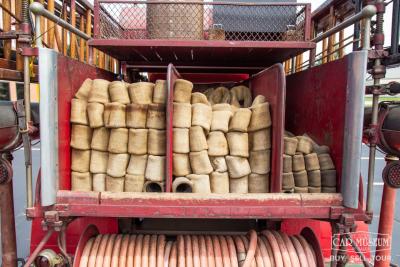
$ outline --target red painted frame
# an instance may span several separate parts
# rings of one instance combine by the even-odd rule
[[[263,194],[213,194],[207,195],[197,194],[161,193],[137,193],[133,194],[128,192],[118,193],[104,192],[100,193],[94,192],[85,192],[59,191],[57,197],[57,203],[55,207],[60,216],[119,217],[168,218],[229,218],[233,219],[248,218],[270,219],[297,218],[338,219],[343,211],[341,194],[287,194],[283,193]]]
[[[150,68],[153,66],[162,66],[166,69],[168,64],[172,62],[176,66],[203,66],[202,72],[214,72],[212,67],[239,68],[235,72],[239,72],[241,68],[257,67],[262,69],[285,60],[308,50],[315,48],[315,43],[308,41],[273,41],[269,42],[257,41],[221,41],[199,40],[177,40],[151,39],[92,39],[88,41],[89,45],[106,53],[119,60],[127,62],[128,65],[145,67]]]
[[[166,197],[157,199],[156,195],[143,195],[139,193],[96,193],[70,192],[62,190],[70,190],[70,125],[69,121],[70,111],[70,101],[74,93],[86,77],[97,78],[95,77],[112,78],[110,74],[74,60],[59,56],[59,132],[59,158],[60,162],[59,179],[60,188],[55,209],[59,211],[61,216],[137,217],[146,216],[162,218],[173,216],[183,218],[201,217],[216,218],[321,218],[328,219],[337,218],[341,213],[346,212],[357,214],[358,218],[365,218],[361,204],[359,210],[344,209],[341,203],[341,196],[326,194],[306,195],[292,195],[270,194],[241,196],[230,194],[219,200],[217,195],[206,198],[200,198],[194,195],[186,199],[171,193]],[[286,128],[298,134],[308,132],[316,141],[330,146],[340,179],[343,132],[344,105],[346,98],[345,90],[347,83],[347,71],[348,57],[336,61],[287,77],[287,86]],[[272,192],[280,192],[281,166],[282,141],[285,98],[285,83],[282,66],[276,65],[250,78],[247,82],[255,94],[262,94],[266,96],[272,107],[272,116],[274,121],[273,144],[275,150],[272,167]],[[170,87],[177,72],[173,75],[169,74]],[[33,216],[40,216],[40,212],[30,211]],[[167,158],[171,158],[172,153],[169,149]],[[171,184],[172,178],[169,173],[169,189]],[[318,110],[319,117],[312,115]],[[338,76],[330,75],[334,70]],[[329,84],[325,89],[324,84]],[[167,125],[172,125],[171,120]],[[170,105],[173,99],[169,99]],[[334,203],[329,201],[335,199]]]

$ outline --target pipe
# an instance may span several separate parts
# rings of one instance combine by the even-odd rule
[[[8,179],[8,181],[0,185],[0,207],[1,233],[2,255],[2,266],[7,267],[17,267],[17,252],[16,243],[15,220],[14,213],[13,196],[13,192],[12,179]],[[10,172],[9,175],[13,175]]]
[[[376,151],[376,141],[377,129],[371,129],[374,130],[370,143],[369,155],[368,176],[367,201],[366,206],[366,210],[369,214],[373,212],[372,202],[373,202],[373,189],[375,167]],[[375,128],[378,122],[379,94],[373,92],[372,107],[372,112],[371,123],[370,127]],[[375,34],[383,34],[383,13],[380,11],[377,15],[376,28]],[[378,78],[374,72],[373,74],[374,82],[374,86],[379,87],[380,85],[380,79],[378,75]],[[365,39],[368,37],[369,38],[369,29],[366,24],[365,27],[364,42],[367,42]],[[374,67],[377,67],[381,65],[381,59],[377,58],[374,62]],[[378,4],[384,2],[381,0],[377,0],[376,3]],[[377,49],[377,45],[375,45],[375,49]],[[368,46],[369,46],[369,40],[368,41]]]
[[[27,207],[29,208],[33,207],[33,196],[32,173],[32,159],[31,142],[30,138],[28,134],[29,130],[29,126],[31,123],[31,113],[30,90],[30,67],[29,56],[24,56],[23,58],[24,66],[23,70],[24,82],[24,98],[25,118],[25,122],[26,126],[21,131],[23,135],[24,150],[26,179],[26,199]],[[28,15],[29,0],[22,0],[21,9],[21,13],[22,23],[21,27],[25,30],[30,27],[24,26],[29,24],[29,13]],[[30,32],[26,33],[29,34]]]
[[[36,17],[38,17],[42,16],[57,24],[66,29],[72,33],[75,34],[80,37],[87,41],[87,40],[91,39],[91,37],[85,33],[79,30],[74,27],[69,23],[53,14],[46,10],[43,5],[37,2],[35,2],[30,5],[30,11],[36,15]],[[41,35],[36,35],[36,37],[40,36]],[[37,24],[35,25],[39,25],[41,24]]]
[[[36,14],[35,19],[35,43],[36,47],[40,47],[39,48],[43,47],[42,42],[41,29],[40,25],[41,21],[40,14]],[[36,3],[38,2],[36,2],[31,5],[31,6]]]
[[[26,197],[27,207],[29,208],[33,207],[33,197],[32,174],[32,157],[30,139],[29,135],[27,134],[29,130],[29,126],[31,122],[31,113],[30,90],[30,69],[29,56],[24,56],[23,60],[24,64],[23,74],[24,78],[24,97],[25,119],[26,127],[22,130],[24,137],[24,153],[25,161],[26,183]],[[21,8],[21,16],[23,24],[29,24],[28,12],[29,0],[23,0]]]
[[[372,214],[373,210],[372,204],[373,200],[373,188],[375,167],[376,147],[376,143],[372,141],[369,147],[369,155],[368,176],[367,194],[367,198],[366,211]],[[377,125],[378,119],[378,111],[379,99],[379,95],[373,93],[372,106],[371,126],[373,126]]]
[[[43,248],[53,233],[54,231],[54,229],[50,229],[43,238],[38,245],[34,251],[29,257],[27,261],[25,262],[24,267],[30,267],[32,263],[33,263],[37,256]]]
[[[370,17],[366,17],[364,23],[364,28],[363,39],[362,49],[368,51],[370,48],[370,33],[371,23],[371,19]]]
[[[23,134],[25,135],[24,139],[24,153],[25,157],[26,175],[26,191],[27,207],[29,208],[33,207],[33,197],[32,174],[32,167],[30,138],[27,133],[29,130],[29,126],[28,126],[31,122],[31,114],[30,91],[30,74],[29,57],[24,55],[24,102],[26,122],[26,126],[23,130]]]
[[[394,219],[396,200],[396,189],[391,187],[385,183],[384,185],[382,197],[380,215],[377,241],[383,240],[380,243],[379,241],[376,249],[375,262],[374,267],[386,267],[390,266],[391,256],[391,248],[393,229]],[[391,162],[389,155],[386,158],[387,163]]]

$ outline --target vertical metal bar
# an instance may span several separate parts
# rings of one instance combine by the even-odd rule
[[[40,25],[40,28],[42,29],[40,29],[42,33],[45,33],[46,31],[46,26],[45,19],[42,17],[41,16],[40,23],[36,25]],[[44,0],[39,0],[39,4],[40,3],[43,5],[44,4]]]
[[[47,20],[48,29],[47,38],[47,43],[49,47],[49,48],[54,49],[54,38],[55,32],[54,28],[55,24],[51,20]],[[54,13],[55,6],[54,5],[54,0],[47,0],[47,8],[49,12]]]
[[[343,45],[344,45],[343,38],[344,40],[344,30],[341,30],[339,33],[339,48],[340,46],[339,53],[339,58],[342,58],[344,55],[344,49],[345,49]]]
[[[63,54],[66,55],[67,55],[68,47],[68,33],[66,29],[62,28],[62,32],[63,50]],[[68,7],[66,3],[63,4],[62,12],[62,16],[63,20],[67,21],[68,17],[67,13],[67,9]]]
[[[375,142],[371,142],[369,149],[369,156],[368,175],[367,196],[366,211],[372,214],[373,210],[372,204],[373,200],[373,189],[375,166],[376,150],[376,146]],[[362,46],[363,50],[370,50],[370,35],[371,19],[366,17],[365,21],[363,33],[363,42]],[[378,120],[378,116],[379,94],[373,94],[372,105],[372,111],[371,126],[373,127],[377,124]],[[380,83],[380,79],[374,79],[374,85],[378,86]],[[375,66],[380,65],[380,59],[376,59],[374,63]]]
[[[96,0],[94,2],[94,19],[93,30],[93,34],[94,38],[98,39],[100,36],[100,28],[99,30],[100,24],[100,14],[99,10],[100,6],[99,7],[99,2],[100,1]]]
[[[86,11],[86,34],[90,36],[92,36],[92,20],[91,11],[92,10],[88,9]],[[89,59],[90,53],[90,49],[88,43],[86,43],[86,61],[90,63]]]
[[[327,58],[327,62],[331,61],[334,59],[334,55],[332,52],[334,49],[333,44],[334,46],[335,41],[335,37],[336,35],[334,32],[328,39],[328,43]],[[335,25],[335,21],[336,21],[335,17],[334,8],[333,6],[330,7],[329,24],[329,28],[333,28]]]
[[[99,51],[98,50],[99,58],[99,67],[103,69],[104,69],[105,66],[104,62],[105,64],[105,57],[103,52]]]
[[[305,38],[305,41],[309,41],[311,38],[311,4],[306,4],[305,13],[305,30],[304,34]]]
[[[366,208],[367,212],[372,212],[373,210],[372,204],[373,200],[373,189],[375,166],[376,148],[376,144],[372,143],[369,148],[369,156],[368,175],[367,200],[367,204]],[[376,125],[378,120],[378,111],[379,99],[379,95],[373,94],[372,105],[372,115],[371,126]]]
[[[16,57],[16,70],[17,70],[22,72],[24,67],[23,58],[23,57],[20,52],[18,52],[21,47],[21,43],[19,38],[17,38],[16,45],[17,50]],[[21,0],[17,1],[19,0],[15,1],[15,13],[16,17],[22,21],[22,2]],[[17,30],[21,30],[21,24],[23,23],[18,23],[16,28]]]
[[[35,16],[35,43],[38,48],[42,47],[42,43],[41,28],[39,25],[41,25],[41,16],[37,14]]]
[[[400,18],[399,20],[400,12],[400,0],[393,0],[392,22],[391,42],[390,55],[395,55],[399,53],[398,48],[399,50],[399,36]]]
[[[9,13],[3,10],[2,14],[3,26],[2,28],[3,32],[7,32],[11,31],[11,17]],[[11,40],[3,40],[3,50],[4,58],[7,59],[11,59]],[[3,0],[2,3],[2,4],[6,9],[11,10],[11,1],[9,0]]]
[[[71,0],[70,3],[70,7],[71,25],[74,27],[76,27],[76,4],[75,0]],[[70,44],[71,58],[76,58],[76,35],[71,32],[70,35]]]
[[[92,46],[88,46],[88,54],[89,58],[88,59],[88,63],[91,65],[95,65],[94,52],[94,48]]]
[[[360,37],[360,22],[356,22],[354,25],[354,40],[359,39]],[[362,0],[355,0],[355,13],[357,13],[361,11],[362,5]],[[354,42],[353,45],[353,51],[357,51],[359,47],[359,42]]]
[[[366,18],[365,20],[364,18],[364,26],[362,44],[362,49],[365,50],[369,50],[370,48],[370,36],[371,20],[370,18]]]
[[[323,38],[322,53],[322,64],[328,63],[327,62],[328,46],[328,41],[326,37],[324,40]]]
[[[25,168],[26,188],[26,199],[27,207],[29,208],[33,206],[33,198],[32,175],[32,158],[30,138],[28,134],[29,128],[29,124],[31,121],[31,114],[30,91],[30,64],[28,56],[24,56],[23,59],[24,86],[24,101],[25,121],[26,125],[23,130],[22,136],[24,145]],[[21,16],[24,27],[26,27],[25,31],[29,34],[30,30],[27,26],[29,21],[28,8],[29,4],[28,0],[23,0],[21,7]],[[36,22],[36,27],[40,36],[40,15]]]
[[[295,73],[295,67],[296,69],[295,61],[295,57],[292,57],[291,60],[291,69],[290,73],[292,74]]]
[[[25,114],[26,118],[27,126],[25,130],[26,132],[28,129],[28,124],[31,120],[30,96],[30,65],[29,58],[28,56],[24,56],[24,98]],[[26,165],[26,189],[27,207],[29,208],[33,206],[33,195],[32,176],[31,153],[26,153],[26,157],[30,157],[25,159]],[[39,26],[40,24],[40,17],[39,19]],[[37,27],[39,30],[40,31],[40,27]]]
[[[85,42],[83,38],[80,38],[80,48],[79,46],[80,50],[80,59],[83,63],[85,60]],[[81,15],[80,18],[80,30],[83,32],[85,32],[84,19],[83,15]]]
[[[41,148],[40,152],[41,160],[41,204],[44,206],[54,205],[56,201],[56,193],[58,189],[58,113],[58,81],[57,77],[58,73],[57,58],[58,53],[54,50],[43,48],[39,48],[39,72],[40,94],[40,101],[39,105],[40,113],[40,123],[41,127],[40,134],[41,138],[47,142],[41,142]]]
[[[296,56],[296,72],[299,71],[303,70],[302,69],[301,65],[302,67],[303,58],[303,54],[300,54]]]
[[[286,60],[284,63],[284,68],[285,74],[288,74],[289,70],[289,60]]]
[[[62,43],[61,39],[60,32],[58,25],[55,25],[55,29],[54,27],[55,33],[55,37],[57,48],[59,52],[62,52]]]
[[[309,61],[308,68],[310,68],[314,66],[315,64],[315,58],[316,52],[316,48],[314,48],[310,50],[309,55]],[[312,21],[311,32],[311,39],[313,39],[315,35],[315,26],[314,21]]]

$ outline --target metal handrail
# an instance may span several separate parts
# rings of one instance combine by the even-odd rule
[[[365,23],[363,41],[362,50],[370,50],[370,35],[371,19],[377,12],[377,8],[373,5],[368,5],[363,8],[360,12],[350,17],[339,24],[330,29],[309,41],[316,43],[328,38],[342,30],[350,26],[363,19],[365,19]],[[328,50],[324,50],[317,55],[315,54],[316,48],[310,50],[310,59],[304,62],[300,65],[300,69],[313,67],[315,63],[316,58]],[[326,58],[327,56],[323,56],[321,59]],[[347,38],[341,41],[344,42]],[[292,66],[293,70],[296,67]],[[331,52],[328,56],[331,55]],[[337,44],[341,42],[335,43]]]
[[[373,5],[367,5],[367,6],[363,8],[360,12],[354,15],[343,21],[343,22],[328,30],[327,31],[311,40],[313,42],[318,42],[346,28],[363,19],[371,19],[377,12],[377,8]],[[368,27],[364,27],[368,29],[370,28]],[[369,39],[368,41],[368,47],[369,45]],[[365,37],[364,40],[366,39]],[[364,43],[366,42],[365,40]]]
[[[47,10],[45,9],[43,5],[37,2],[33,2],[35,3],[30,4],[30,10],[32,13],[36,15],[36,22],[38,18],[38,17],[42,16],[57,24],[66,29],[72,33],[75,34],[80,37],[87,41],[87,40],[91,39],[91,37],[85,33],[74,27],[71,24],[64,20],[58,17]],[[41,45],[40,27],[36,27],[36,39],[38,44]]]

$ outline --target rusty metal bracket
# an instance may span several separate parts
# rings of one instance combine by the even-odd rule
[[[355,223],[355,219],[353,214],[345,213],[343,214],[342,214],[340,219],[339,222],[344,227],[349,229],[353,229],[354,228],[356,224]]]
[[[17,31],[13,30],[11,31],[5,32],[1,32],[0,35],[0,40],[8,40],[17,39],[19,35],[19,34],[23,34],[25,33],[21,31]]]
[[[26,56],[38,56],[38,49],[36,46],[35,48],[29,47],[22,47],[24,48],[20,48],[21,55]]]
[[[43,229],[43,230],[48,231],[49,229],[53,229],[58,232],[61,231],[62,227],[63,226],[65,222],[61,220],[60,219],[58,211],[47,211],[45,212],[44,213],[44,219],[41,224]]]
[[[368,53],[368,58],[371,59],[383,59],[388,57],[389,56],[389,52],[384,50],[369,50]]]
[[[383,95],[395,95],[400,94],[400,83],[393,81],[386,84],[376,85],[371,85],[366,87],[366,94]]]

